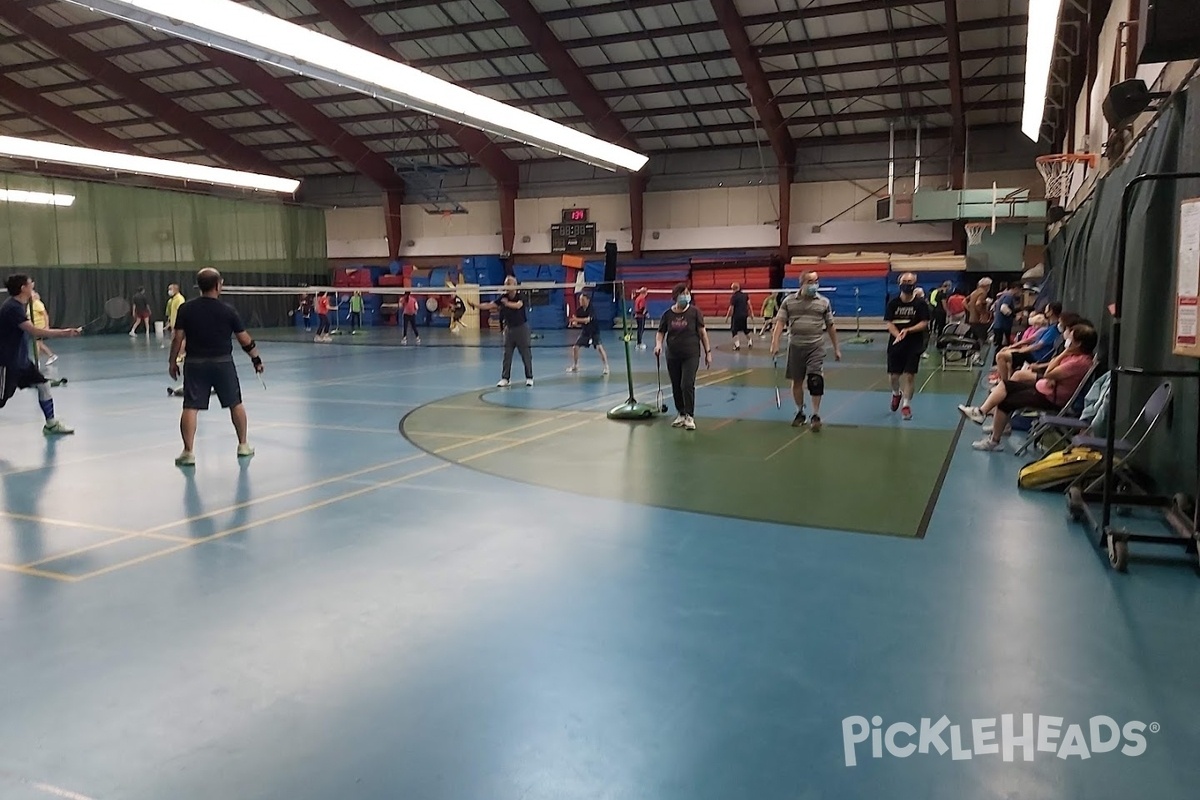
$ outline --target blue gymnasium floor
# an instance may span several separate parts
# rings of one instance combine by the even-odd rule
[[[173,467],[179,401],[166,397],[165,352],[155,344],[107,337],[63,343],[56,372],[72,381],[55,393],[60,414],[79,434],[57,442],[43,440],[35,399],[23,392],[0,413],[0,687],[0,798],[123,800],[402,798],[473,800],[728,800],[1078,798],[1194,798],[1200,781],[1199,582],[1190,564],[1173,559],[1134,560],[1127,575],[1113,573],[1056,496],[1016,492],[1014,457],[971,452],[972,430],[953,439],[952,460],[922,539],[866,535],[700,514],[535,486],[431,455],[397,433],[400,417],[468,393],[502,406],[587,414],[622,400],[620,369],[604,384],[594,354],[584,354],[584,379],[565,376],[566,350],[541,346],[534,354],[539,386],[496,394],[496,348],[316,346],[301,342],[265,344],[268,391],[243,372],[256,458],[239,469],[227,417],[217,410],[202,417],[197,469],[190,475]],[[697,443],[731,415],[780,421],[780,437],[793,436],[768,387],[743,387],[734,402],[730,381],[701,390]],[[825,413],[830,429],[894,425],[882,385],[849,393]],[[592,471],[608,469],[591,447],[574,448],[570,417],[553,433],[584,488]],[[957,432],[953,395],[920,395],[916,426]],[[721,352],[713,370],[730,375],[770,365],[761,357]],[[762,479],[806,502],[786,469],[762,468]],[[480,446],[466,409],[461,427],[429,432]],[[894,503],[885,487],[861,485],[862,504]],[[494,446],[519,448],[541,434],[506,432]],[[662,470],[703,469],[702,447],[691,464],[663,463]],[[1100,715],[1126,729],[1109,753],[1110,732]],[[651,374],[653,356],[638,353],[636,371]],[[878,716],[880,754],[872,758],[872,719]]]

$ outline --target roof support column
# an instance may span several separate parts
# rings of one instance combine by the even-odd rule
[[[963,78],[959,27],[957,12],[957,0],[945,0],[946,29],[948,46],[949,86],[951,101],[951,128],[949,169],[950,189],[963,190],[965,177],[966,131],[965,109],[963,97]],[[958,220],[953,223],[953,240],[955,254],[965,254],[968,247],[964,221]]]
[[[644,199],[649,177],[642,173],[630,175],[629,194],[631,221],[632,258],[642,258],[643,252],[644,224],[645,217],[644,208]]]
[[[403,240],[402,217],[402,209],[404,201],[404,192],[402,188],[395,188],[385,192],[385,225],[388,247],[389,263],[396,263],[399,259],[399,255]]]
[[[515,205],[519,187],[514,183],[501,183],[499,187],[499,204],[501,227],[501,252],[511,256],[515,243],[516,226],[515,217]]]
[[[779,215],[778,225],[779,233],[779,257],[785,265],[790,262],[790,227],[791,205],[791,188],[794,171],[794,165],[790,164],[780,164],[778,169]]]

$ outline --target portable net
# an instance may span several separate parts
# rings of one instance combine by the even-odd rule
[[[1095,168],[1098,162],[1098,156],[1090,153],[1076,153],[1072,154],[1057,154],[1036,158],[1037,169],[1045,181],[1047,200],[1059,205],[1064,205],[1069,198],[1076,167],[1081,165],[1087,168]]]

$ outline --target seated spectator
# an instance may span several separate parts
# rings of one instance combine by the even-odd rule
[[[961,291],[956,289],[947,299],[946,303],[947,317],[947,323],[951,325],[966,322],[967,315],[966,310],[967,302],[967,298]]]
[[[1098,334],[1090,325],[1077,324],[1066,333],[1064,351],[1049,363],[1041,378],[1034,383],[1006,380],[996,386],[982,405],[974,408],[966,405],[959,405],[960,412],[972,421],[982,424],[990,413],[995,414],[991,435],[975,443],[973,447],[978,450],[993,451],[1001,448],[1001,439],[1008,426],[1011,414],[1018,410],[1029,409],[1054,413],[1060,410],[1074,394],[1092,366],[1094,353],[1098,342]]]
[[[1044,314],[1035,312],[1031,315],[1028,315],[1020,336],[1018,343],[1025,343],[1036,336],[1043,329],[1047,326],[1047,321]]]
[[[996,360],[997,370],[996,374],[997,382],[1002,382],[1013,378],[1013,373],[1028,364],[1048,363],[1059,343],[1059,333],[1058,324],[1063,311],[1060,303],[1049,303],[1044,310],[1045,325],[1036,333],[1035,337],[1001,349],[997,353]]]

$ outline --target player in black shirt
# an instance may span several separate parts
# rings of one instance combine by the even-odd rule
[[[136,336],[138,327],[144,322],[147,336],[151,335],[151,307],[146,293],[143,287],[139,287],[132,298],[132,305],[134,320],[134,324],[129,334],[132,337]]]
[[[480,309],[498,312],[504,334],[504,353],[502,367],[502,377],[497,386],[503,388],[510,386],[512,358],[514,349],[519,351],[524,365],[527,386],[532,387],[534,383],[532,363],[531,332],[527,314],[528,304],[518,291],[516,278],[510,275],[503,281],[508,290],[493,302],[480,304]]]
[[[924,347],[924,332],[928,330],[932,316],[931,310],[925,300],[917,296],[916,274],[906,273],[899,278],[900,294],[888,302],[884,318],[887,323],[889,338],[887,353],[887,368],[892,390],[891,411],[900,409],[903,419],[908,421],[912,418],[911,401],[915,391],[915,376],[918,371]]]
[[[578,299],[578,306],[570,324],[581,326],[581,332],[572,349],[572,365],[568,368],[568,372],[578,372],[578,365],[580,348],[593,347],[597,350],[602,360],[603,366],[602,375],[609,375],[609,366],[606,352],[601,342],[599,324],[595,317],[595,312],[588,294],[581,294]]]
[[[726,319],[731,319],[731,335],[735,352],[741,349],[739,334],[745,334],[748,349],[753,347],[753,340],[750,330],[750,320],[751,312],[749,296],[741,290],[740,284],[735,283],[730,286],[733,293],[730,299],[730,305],[726,315]]]
[[[218,299],[223,281],[218,270],[207,268],[197,273],[197,284],[202,296],[188,301],[179,310],[169,358],[169,373],[172,379],[178,379],[181,370],[176,360],[186,340],[188,357],[183,368],[184,398],[180,427],[184,449],[175,462],[177,466],[195,466],[193,450],[199,411],[208,409],[210,394],[214,389],[223,408],[228,408],[239,442],[237,453],[239,458],[252,456],[254,452],[247,439],[248,422],[242,399],[239,380],[233,359],[231,338],[236,337],[243,350],[250,356],[255,372],[262,374],[264,367],[253,340],[246,332],[237,312]]]

